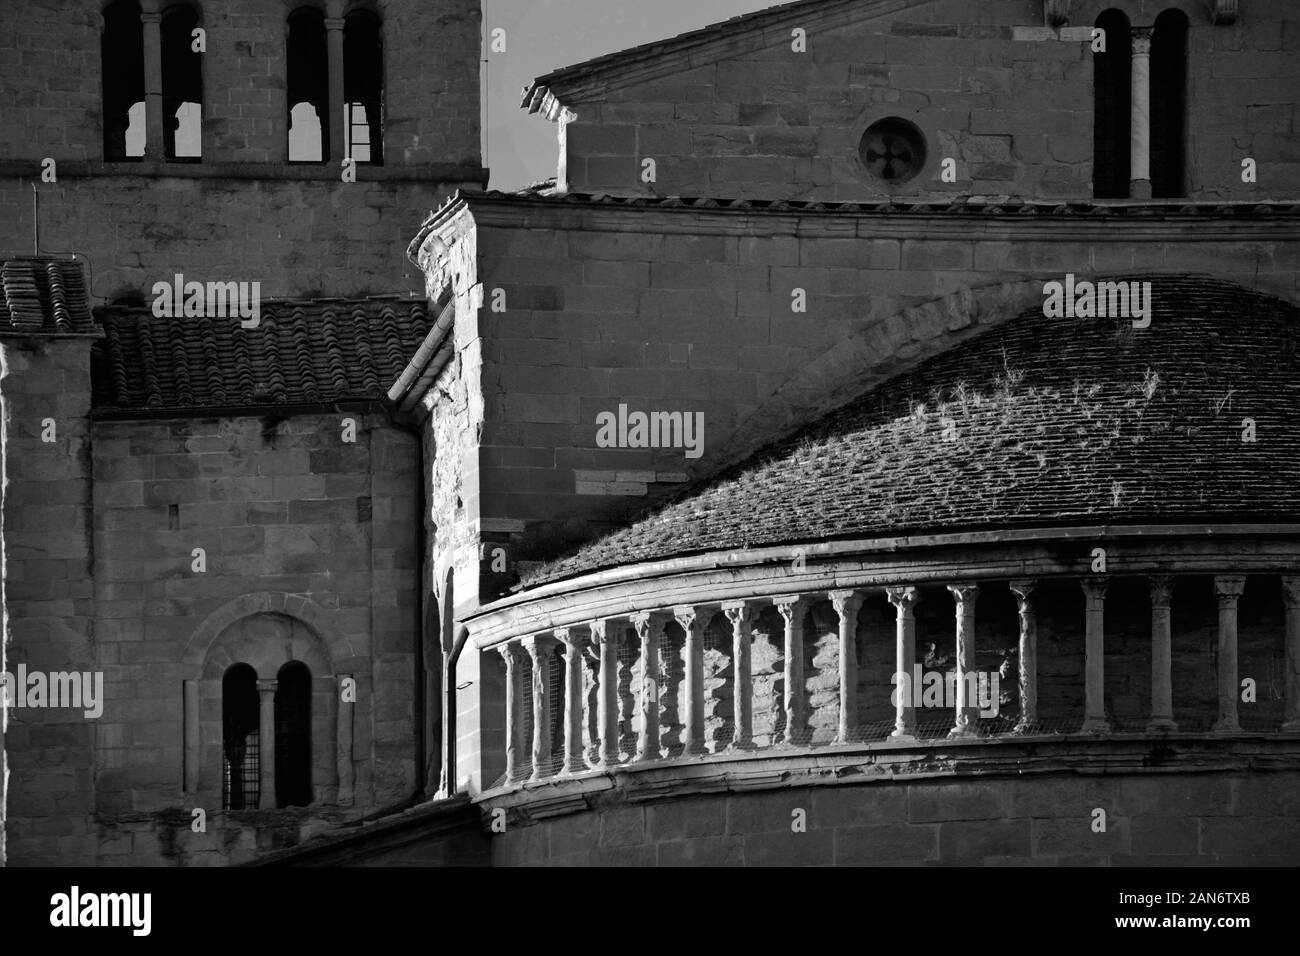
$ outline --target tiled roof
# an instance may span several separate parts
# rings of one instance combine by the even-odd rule
[[[1300,511],[1300,308],[1205,277],[1151,275],[1154,318],[1148,329],[1135,329],[1127,319],[1046,319],[1040,306],[928,361],[691,491],[651,516],[537,570],[528,585],[607,567],[706,551],[886,535],[1069,524],[1298,520]],[[1257,441],[1242,441],[1245,418],[1253,418]]]
[[[381,400],[423,341],[433,321],[424,301],[395,296],[355,299],[282,300],[262,303],[260,326],[242,329],[238,319],[157,318],[147,309],[107,309],[97,313],[107,335],[94,349],[92,363],[93,403],[97,409],[189,409],[302,404],[348,400]]]
[[[42,257],[17,257],[3,260],[0,264],[0,283],[3,287],[3,297],[0,301],[0,324],[8,331],[39,333],[94,333],[94,325],[89,306],[88,293],[80,261]]]

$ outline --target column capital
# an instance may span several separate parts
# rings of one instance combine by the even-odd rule
[[[523,654],[523,649],[515,639],[496,645],[495,649],[501,656],[508,666],[512,666],[519,661]]]
[[[1093,576],[1080,579],[1080,586],[1084,592],[1088,607],[1100,607],[1105,597],[1109,583],[1109,579],[1105,577]]]
[[[1214,0],[1214,9],[1212,15],[1212,22],[1216,25],[1230,25],[1236,22],[1238,15],[1239,4],[1238,0]]]
[[[578,627],[557,628],[552,632],[555,639],[564,645],[567,651],[580,651],[586,642],[585,638]]]
[[[1281,579],[1282,594],[1284,605],[1291,609],[1300,609],[1300,575],[1283,575]]]
[[[1030,603],[1031,595],[1037,590],[1037,579],[1013,579],[1007,582],[1009,589],[1016,598],[1018,603],[1022,608]]]
[[[1171,603],[1173,583],[1173,577],[1169,575],[1152,575],[1147,577],[1152,608],[1169,608]]]
[[[159,24],[161,20],[161,13],[155,10],[156,11],[141,11],[140,18],[142,24]]]
[[[804,595],[783,595],[773,598],[773,604],[781,615],[787,624],[800,622],[799,612],[806,609],[806,603]]]
[[[555,652],[558,641],[555,637],[547,634],[540,634],[526,636],[519,639],[518,644],[527,651],[534,661],[543,660],[548,658]]]
[[[731,601],[722,604],[722,611],[733,626],[752,624],[758,615],[758,609],[752,601]]]
[[[1149,56],[1154,26],[1131,27],[1132,57]]]
[[[1230,606],[1235,606],[1238,598],[1244,593],[1245,575],[1219,575],[1214,578],[1215,592],[1221,607]]]
[[[636,611],[629,618],[640,639],[644,639],[655,627],[661,629],[668,621],[674,618],[674,614],[661,610]]]
[[[323,23],[327,31],[343,31],[346,22],[345,18],[328,17],[323,19]]]
[[[861,607],[864,599],[862,592],[855,589],[846,589],[828,592],[828,597],[838,615],[842,616],[856,614]]]
[[[976,582],[966,584],[952,584],[946,585],[958,606],[963,608],[968,604],[972,606],[976,603],[979,592],[979,586]]]
[[[672,607],[672,618],[688,633],[694,628],[703,628],[708,619],[708,612],[705,607],[693,605],[682,605]]]
[[[885,588],[885,593],[889,602],[894,605],[901,611],[911,611],[920,600],[919,590],[914,586],[890,586]]]
[[[257,691],[262,698],[275,693],[278,683],[277,679],[258,679],[256,682]]]

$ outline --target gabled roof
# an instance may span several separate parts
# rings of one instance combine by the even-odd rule
[[[95,329],[89,305],[89,297],[80,261],[47,257],[16,257],[5,259],[0,264],[0,285],[4,291],[0,303],[0,332],[52,334],[93,334]]]
[[[304,405],[344,401],[381,401],[425,340],[433,321],[424,300],[395,295],[358,299],[280,300],[262,303],[260,326],[242,329],[238,318],[158,318],[147,308],[104,309],[96,313],[107,335],[92,351],[92,406],[98,411],[198,410],[273,405]]]
[[[588,60],[538,77],[524,89],[521,106],[531,112],[542,111],[549,119],[556,119],[564,100],[582,100],[611,89],[655,79],[790,40],[790,30],[797,26],[812,32],[879,17],[927,3],[931,0],[798,0],[736,17],[694,31]]]
[[[960,531],[1103,524],[1294,522],[1300,518],[1300,389],[1294,381],[1300,354],[1300,309],[1281,300],[1203,276],[1124,276],[1152,282],[1152,325],[1139,331],[1128,319],[1048,319],[1035,308],[916,367],[739,464],[686,490],[657,512],[536,571],[525,581],[527,587],[605,568],[700,553],[850,539]],[[1242,440],[1247,417],[1255,422],[1256,441]]]

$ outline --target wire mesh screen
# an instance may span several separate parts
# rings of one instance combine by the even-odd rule
[[[735,685],[734,650],[731,625],[723,614],[715,614],[705,628],[703,642],[704,726],[705,748],[712,753],[721,752],[731,744],[735,727]]]
[[[558,647],[547,659],[544,689],[546,695],[549,753],[538,768],[540,777],[553,776],[564,768],[564,747],[565,660],[562,647]],[[532,742],[530,737],[529,746],[531,751]]]
[[[657,643],[659,675],[659,708],[661,752],[668,758],[681,756],[685,751],[685,632],[676,622],[669,622],[659,636]]]
[[[260,802],[260,731],[253,731],[244,738],[242,750],[227,748],[223,758],[223,809],[232,810],[256,809]]]
[[[520,697],[520,707],[521,713],[517,715],[517,720],[522,728],[522,734],[518,741],[516,753],[516,772],[515,779],[527,779],[532,774],[532,746],[534,722],[533,717],[533,668],[530,654],[524,653],[519,655],[516,666],[522,682],[522,693]]]
[[[640,660],[640,643],[636,635],[623,628],[615,630],[611,625],[610,634],[617,634],[617,698],[619,758],[620,762],[630,760],[635,756],[641,722],[638,704],[641,687],[642,664]]]

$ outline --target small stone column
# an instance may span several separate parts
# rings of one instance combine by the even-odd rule
[[[784,701],[786,724],[782,743],[793,745],[805,723],[805,697],[803,657],[803,618],[807,607],[800,596],[784,596],[775,599],[774,604],[784,620],[785,628],[784,671]]]
[[[685,661],[686,713],[684,717],[685,751],[686,755],[696,755],[705,753],[704,738],[703,632],[707,616],[703,609],[688,606],[674,608],[674,617],[685,633]]]
[[[1213,727],[1213,732],[1227,734],[1240,732],[1237,709],[1238,691],[1238,601],[1244,590],[1245,576],[1239,575],[1215,576],[1214,582],[1219,608],[1218,653],[1218,718]]]
[[[1013,734],[1023,734],[1033,733],[1037,722],[1037,665],[1036,646],[1037,628],[1033,594],[1036,589],[1036,581],[1029,579],[1009,581],[1009,588],[1016,599],[1019,619],[1018,652],[1018,679],[1019,715]]]
[[[635,762],[641,762],[660,759],[661,753],[659,706],[658,640],[666,623],[667,615],[662,612],[638,612],[631,619],[639,638],[642,667],[642,682],[638,700],[641,716],[641,725]]]
[[[531,744],[532,764],[531,782],[536,782],[549,775],[547,765],[551,758],[551,706],[548,683],[551,662],[556,646],[555,638],[546,636],[532,636],[523,638],[520,642],[531,658],[532,692],[532,740]]]
[[[256,683],[259,696],[259,766],[260,774],[259,809],[273,809],[277,806],[276,793],[275,762],[275,720],[274,701],[278,680],[259,680]]]
[[[141,13],[144,65],[145,99],[145,159],[160,163],[166,159],[164,140],[165,122],[174,119],[163,115],[162,66],[161,49],[161,14],[155,10]]]
[[[1150,56],[1153,27],[1137,27],[1132,29],[1131,77],[1130,156],[1130,199],[1150,199],[1152,195],[1149,164],[1150,150]]]
[[[723,610],[732,626],[733,634],[733,661],[734,683],[733,698],[734,718],[732,748],[742,750],[752,749],[752,708],[753,704],[752,681],[752,625],[756,615],[753,606],[745,601],[723,604]]]
[[[600,766],[606,769],[617,766],[620,761],[619,734],[619,702],[617,680],[617,638],[619,624],[604,620],[598,620],[591,623],[592,640],[599,648],[599,670],[598,683],[600,750]]]
[[[1082,579],[1081,586],[1085,596],[1085,716],[1081,733],[1106,733],[1111,728],[1105,716],[1104,697],[1104,602],[1109,580],[1101,576]]]
[[[345,20],[341,18],[324,18],[324,24],[327,35],[327,48],[329,112],[327,125],[329,133],[329,161],[337,165],[345,157],[344,121],[345,117],[343,63],[344,32]]]
[[[914,608],[919,599],[919,591],[913,586],[886,587],[888,601],[896,607],[896,726],[890,737],[893,741],[907,743],[916,742],[916,715],[915,700],[919,689],[913,683],[914,666],[916,662]]]
[[[853,590],[831,591],[829,597],[839,619],[839,722],[835,743],[849,743],[851,735],[858,724],[857,715],[857,678],[856,635],[859,611],[863,600],[859,592]]]
[[[587,768],[584,758],[582,729],[583,715],[583,665],[584,639],[576,628],[559,628],[554,633],[554,637],[564,645],[565,668],[564,735],[565,752],[561,775],[569,775],[585,772]]]
[[[506,738],[506,783],[516,781],[520,771],[520,761],[526,747],[523,707],[524,696],[523,685],[522,650],[514,641],[496,646],[506,666],[506,698],[505,702]]]
[[[975,584],[946,586],[955,599],[956,623],[956,692],[955,725],[949,733],[950,738],[979,737],[979,706],[970,702],[971,683],[966,676],[975,674],[975,608],[980,588]]]
[[[1281,580],[1283,601],[1285,608],[1285,707],[1283,724],[1280,729],[1284,732],[1300,733],[1300,576],[1283,576]]]
[[[1149,576],[1151,609],[1152,661],[1151,686],[1151,716],[1147,726],[1148,732],[1176,730],[1177,726],[1173,716],[1172,689],[1172,653],[1171,616],[1172,578],[1166,575]]]

